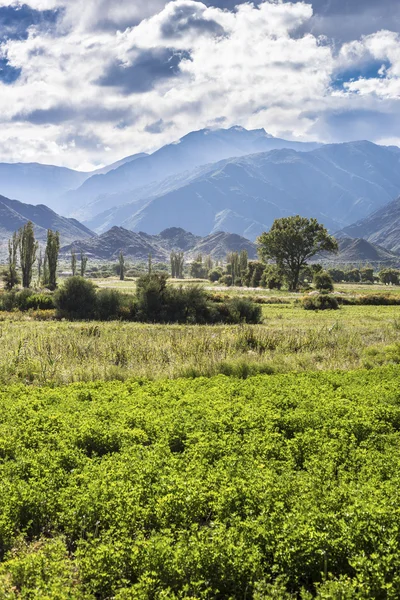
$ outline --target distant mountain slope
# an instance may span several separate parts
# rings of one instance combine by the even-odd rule
[[[60,167],[35,163],[0,163],[0,194],[7,197],[16,198],[23,202],[34,204],[40,203],[45,204],[54,208],[59,207],[57,200],[58,197],[67,191],[80,186],[91,174]]]
[[[116,259],[121,251],[128,257],[138,260],[146,260],[150,252],[155,261],[168,262],[171,250],[183,251],[189,261],[200,253],[210,255],[215,259],[225,259],[227,253],[246,249],[251,259],[256,258],[257,253],[255,244],[237,235],[219,232],[203,238],[194,235],[180,228],[170,228],[157,235],[150,235],[142,232],[138,233],[127,230],[121,227],[114,227],[100,236],[84,240],[77,240],[61,249],[62,255],[68,255],[72,249],[85,252],[90,257],[107,260]]]
[[[68,191],[80,187],[85,180],[96,174],[105,174],[135,160],[149,156],[143,152],[125,158],[112,164],[92,172],[82,172],[61,167],[36,163],[0,163],[0,194],[8,197],[17,198],[21,201],[31,204],[44,203],[54,209],[63,209],[64,203],[59,198]]]
[[[98,175],[104,175],[111,171],[116,169],[123,165],[134,161],[140,158],[145,158],[143,157],[150,156],[146,153],[138,153],[133,155],[126,157],[116,162],[96,170],[90,173],[89,176]]]
[[[29,220],[33,222],[35,229],[35,234],[38,240],[45,241],[47,236],[47,229],[52,229],[60,232],[61,243],[65,244],[73,240],[88,238],[94,235],[89,229],[74,219],[70,219],[60,216],[50,209],[43,205],[34,206],[0,196],[0,244],[4,245],[14,232],[24,225]]]
[[[280,148],[291,148],[300,151],[309,151],[319,146],[318,144],[287,141],[270,136],[263,129],[250,131],[240,127],[233,127],[229,129],[211,130],[207,129],[190,133],[174,143],[167,145],[150,155],[128,163],[104,175],[95,175],[91,177],[77,190],[69,192],[65,196],[66,211],[76,217],[75,211],[101,197],[103,198],[102,211],[121,204],[126,201],[126,193],[155,182],[159,182],[169,177],[195,168],[199,166],[234,157]],[[107,203],[104,197],[109,195],[113,196]]]
[[[166,227],[177,226],[201,236],[220,230],[233,232],[253,240],[264,230],[268,230],[276,218],[296,214],[317,218],[332,231],[338,230],[384,205],[400,193],[400,149],[396,147],[381,147],[366,141],[325,146],[306,153],[285,149],[225,160],[179,177],[175,186],[172,178],[158,196],[145,199],[110,210],[85,223],[91,228],[102,231],[106,225],[116,224],[135,231],[145,231],[152,234]]]
[[[375,244],[371,243],[364,239],[340,238],[342,239],[338,239],[339,247],[339,251],[337,255],[323,256],[324,260],[340,264],[351,263],[349,264],[368,263],[374,264],[379,263],[386,263],[391,264],[395,263],[400,264],[400,255],[389,251]]]
[[[345,227],[338,235],[345,235],[352,238],[357,237],[362,237],[373,243],[377,244],[393,252],[400,252],[400,197],[379,209],[369,216],[348,227]]]

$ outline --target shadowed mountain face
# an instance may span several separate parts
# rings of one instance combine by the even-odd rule
[[[177,142],[167,145],[150,155],[125,164],[105,175],[96,175],[87,180],[80,188],[65,195],[65,205],[64,212],[82,219],[134,199],[130,194],[140,188],[161,182],[167,178],[223,159],[282,148],[290,148],[300,151],[310,151],[320,145],[312,143],[293,142],[272,137],[263,130],[248,131],[240,126],[225,130],[203,130],[190,133]],[[98,209],[85,214],[85,206],[96,201],[101,201]],[[151,189],[147,189],[147,197],[155,192]],[[141,192],[139,199],[144,196]]]
[[[36,238],[40,241],[44,242],[47,237],[47,229],[59,231],[61,243],[64,244],[71,242],[72,240],[89,238],[93,236],[93,232],[74,219],[70,219],[62,217],[43,205],[34,206],[0,196],[0,245],[5,246],[11,235],[29,221],[33,221]]]
[[[356,238],[343,237],[338,239],[339,247],[339,251],[337,255],[323,255],[315,258],[315,262],[321,260],[337,264],[373,264],[371,265],[381,264],[400,265],[400,254],[393,253],[378,245],[372,243],[364,239]]]
[[[89,256],[100,259],[109,260],[115,260],[121,251],[127,257],[137,260],[147,260],[150,253],[154,260],[160,262],[168,262],[172,250],[185,252],[186,259],[190,260],[200,253],[204,255],[210,255],[215,259],[225,259],[228,252],[247,250],[250,259],[256,259],[257,251],[255,244],[237,235],[223,232],[219,232],[204,238],[192,234],[180,228],[173,227],[163,231],[157,235],[150,235],[142,232],[136,233],[120,227],[115,227],[97,237],[85,240],[79,240],[61,249],[61,254],[68,255],[72,249],[83,251]]]
[[[332,231],[336,231],[385,205],[400,193],[400,149],[396,147],[383,147],[367,142],[353,142],[344,144],[328,145],[309,152],[301,152],[285,149],[225,160],[164,181],[153,188],[154,195],[145,196],[150,191],[142,188],[141,195],[133,195],[134,202],[109,210],[85,222],[90,228],[100,232],[114,225],[120,225],[134,231],[144,231],[153,234],[166,227],[177,226],[203,236],[218,231],[228,231],[253,240],[262,232],[270,228],[274,219],[295,214],[316,218],[323,223]]]
[[[380,245],[390,251],[400,253],[400,197],[386,205],[369,216],[346,228],[339,232],[338,236],[344,235],[353,238],[362,236],[370,242]]]

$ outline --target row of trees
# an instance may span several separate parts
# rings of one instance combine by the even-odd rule
[[[31,287],[33,275],[33,267],[37,261],[38,282],[51,289],[56,289],[57,269],[59,252],[60,246],[59,233],[49,229],[47,233],[47,241],[44,254],[44,257],[35,238],[33,224],[29,221],[15,233],[9,241],[8,248],[8,260],[7,267],[3,274],[3,279],[6,289],[11,290],[17,285],[21,283],[21,279],[18,270],[18,258],[22,277],[22,286],[25,288]]]
[[[349,270],[345,270],[337,268],[328,269],[328,272],[335,283],[345,282],[364,283],[374,283],[378,281],[387,285],[399,285],[400,281],[400,270],[392,268],[383,268],[375,275],[374,269],[371,267],[366,267],[361,269],[354,268]]]
[[[59,259],[60,241],[59,232],[48,229],[47,238],[44,254],[39,247],[39,243],[35,238],[33,223],[29,221],[13,235],[8,244],[8,258],[7,267],[3,274],[3,281],[6,289],[11,290],[22,282],[22,288],[30,288],[32,284],[34,266],[37,265],[37,284],[52,290],[57,288],[57,272]],[[84,277],[87,270],[88,258],[81,250],[79,262],[75,249],[71,253],[71,267],[72,275]],[[119,268],[121,279],[125,277],[125,266],[124,259],[121,252],[119,262]]]

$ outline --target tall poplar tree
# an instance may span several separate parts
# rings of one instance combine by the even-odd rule
[[[49,229],[47,233],[47,242],[45,254],[46,254],[48,275],[48,288],[54,290],[57,285],[57,270],[59,253],[60,245],[59,232],[57,231],[55,232]]]
[[[28,221],[20,230],[19,235],[19,242],[20,262],[22,274],[22,284],[24,288],[29,288],[31,284],[33,271],[33,266],[35,262],[38,248],[38,243],[35,239],[34,231],[32,222]]]

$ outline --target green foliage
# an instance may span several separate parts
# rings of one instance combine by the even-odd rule
[[[47,243],[45,253],[45,281],[48,285],[49,289],[53,290],[56,289],[57,283],[57,270],[59,254],[60,244],[59,232],[54,232],[49,229],[47,233]]]
[[[222,270],[219,268],[214,268],[208,272],[208,278],[211,282],[215,282],[220,281],[220,280],[222,277]]]
[[[233,283],[233,280],[232,275],[226,274],[228,275],[223,275],[219,281],[223,284],[221,285],[226,285],[227,287],[231,287]]]
[[[339,309],[339,304],[337,298],[333,296],[326,294],[320,294],[316,296],[308,296],[303,298],[301,302],[304,309],[309,310],[335,310]]]
[[[119,291],[108,289],[103,289],[98,291],[95,297],[95,318],[104,321],[111,320],[117,318],[122,314],[121,307],[128,304],[125,300],[124,296]]]
[[[38,243],[35,239],[34,231],[32,222],[28,221],[19,231],[18,235],[19,239],[20,262],[22,274],[22,284],[24,288],[30,288],[33,271],[33,266],[36,260],[36,256],[38,248]]]
[[[6,290],[10,291],[20,283],[20,279],[17,270],[17,254],[19,243],[19,234],[15,231],[12,237],[8,243],[8,265],[7,269],[3,272],[3,276],[2,276],[4,284]]]
[[[336,268],[332,268],[327,270],[332,279],[334,283],[340,283],[346,280],[346,274],[344,270],[342,269]]]
[[[258,261],[249,261],[247,269],[243,277],[243,283],[248,287],[260,287],[263,274],[265,270],[266,266],[262,262]]]
[[[72,249],[71,254],[71,266],[72,276],[74,276],[74,278],[77,274],[77,257],[75,249]]]
[[[400,595],[400,529],[398,516],[400,447],[399,366],[367,371],[264,376],[239,379],[223,376],[207,379],[149,382],[143,381],[79,384],[54,389],[19,386],[0,388],[2,415],[0,426],[0,543],[2,552],[0,570],[0,598],[93,600],[98,599],[254,599],[397,599]]]
[[[72,319],[89,319],[94,317],[96,310],[96,290],[95,286],[91,281],[87,280],[82,277],[76,276],[67,279],[63,285],[56,293],[54,298],[56,307],[60,316]]]
[[[346,273],[346,278],[348,282],[352,282],[357,283],[361,282],[361,273],[359,269],[352,269]]]
[[[361,278],[362,282],[367,283],[374,283],[374,269],[370,267],[366,267],[362,269],[361,270]]]
[[[379,278],[381,282],[385,284],[398,285],[400,284],[400,271],[396,269],[386,268],[387,269],[382,269],[379,273]]]
[[[119,276],[121,281],[124,281],[125,279],[125,260],[122,251],[119,253],[118,266]]]
[[[274,260],[280,270],[286,277],[290,291],[297,290],[301,271],[307,264],[308,260],[320,252],[337,252],[338,248],[337,240],[328,235],[327,229],[315,219],[309,219],[298,216],[293,216],[275,220],[269,233],[264,233],[257,239],[260,257],[265,261]]]
[[[200,253],[190,265],[189,270],[190,277],[194,279],[206,279],[208,274],[208,270],[209,270],[203,261],[203,257]]]
[[[184,253],[180,252],[172,251],[170,257],[171,274],[172,278],[183,279],[184,275]]]
[[[54,300],[52,295],[47,293],[35,293],[30,290],[25,289],[19,292],[12,291],[0,295],[0,311],[11,311],[15,310],[26,311],[31,309],[36,310],[50,310],[55,308]]]
[[[83,251],[81,251],[80,256],[80,276],[83,278],[85,275],[87,270],[88,258]]]
[[[267,265],[263,273],[260,283],[261,287],[266,288],[270,290],[281,290],[283,283],[283,278],[276,265]]]
[[[323,292],[332,292],[334,289],[333,280],[329,273],[323,270],[320,270],[315,273],[313,278],[313,282],[314,286],[318,291]]]

